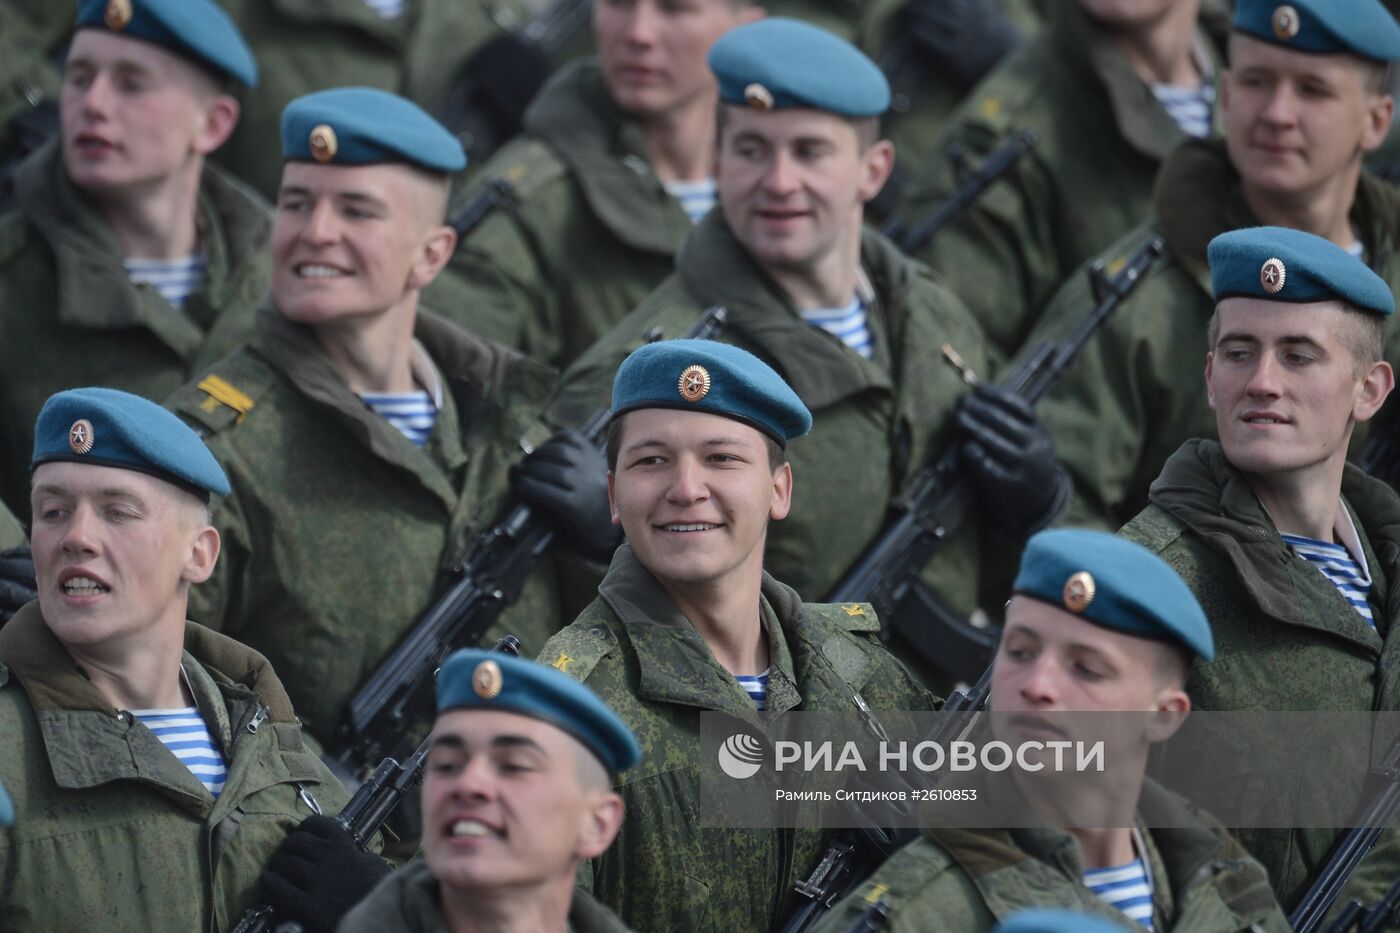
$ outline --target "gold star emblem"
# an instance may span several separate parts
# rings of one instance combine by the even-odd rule
[[[864,608],[858,604],[851,604],[853,605],[844,606],[843,609],[846,614],[851,617],[861,617],[865,616]]]
[[[744,96],[747,103],[752,108],[765,111],[773,109],[775,103],[772,93],[762,84],[756,82],[747,85],[744,91]]]
[[[682,372],[678,381],[678,391],[682,398],[688,402],[695,403],[703,399],[711,387],[711,376],[705,368],[697,364],[690,365]]]
[[[320,124],[311,131],[309,138],[309,146],[312,156],[316,161],[324,163],[332,160],[338,152],[338,140],[333,128],[325,124]]]
[[[1277,258],[1270,258],[1262,265],[1260,273],[1260,282],[1265,291],[1274,295],[1283,289],[1286,279],[1286,268],[1283,262]]]
[[[1094,599],[1096,592],[1096,583],[1091,574],[1086,571],[1081,571],[1072,575],[1065,584],[1063,592],[1063,600],[1066,608],[1070,611],[1076,613],[1082,613]]]
[[[91,451],[95,441],[92,423],[85,419],[78,419],[70,428],[68,439],[70,447],[75,454],[84,455]]]
[[[1281,5],[1274,10],[1271,19],[1271,23],[1274,34],[1280,40],[1287,41],[1292,39],[1298,35],[1301,26],[1299,12],[1292,5]]]
[[[104,12],[104,23],[111,31],[122,31],[130,23],[133,17],[133,8],[130,0],[109,0]]]
[[[550,666],[562,672],[567,672],[568,665],[574,660],[571,656],[561,653]]]
[[[472,683],[473,689],[478,696],[486,700],[492,700],[500,694],[503,684],[503,676],[500,666],[496,661],[488,659],[480,662],[474,670],[472,676]]]

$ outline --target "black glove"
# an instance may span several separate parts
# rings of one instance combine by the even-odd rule
[[[280,921],[295,920],[309,933],[333,933],[341,920],[391,869],[384,860],[359,848],[350,833],[331,817],[313,814],[289,834],[269,860],[260,880],[263,895]]]
[[[528,504],[552,516],[567,544],[590,560],[608,561],[621,540],[621,529],[612,523],[607,488],[607,463],[604,453],[575,430],[565,430],[552,437],[512,468],[511,479],[517,494]]]
[[[949,76],[961,90],[970,89],[1010,51],[1020,44],[1022,37],[1014,25],[991,0],[913,0],[906,7],[906,25],[912,40],[931,57],[933,66]]]
[[[1007,389],[983,382],[960,399],[955,414],[955,430],[963,443],[959,455],[975,486],[980,508],[996,529],[1007,536],[1021,536],[1045,526],[1056,518],[1067,502],[1071,486],[1067,475],[1055,458],[1052,441],[1028,403]]]
[[[27,545],[0,551],[0,624],[9,621],[22,605],[37,598],[37,585],[31,548]]]

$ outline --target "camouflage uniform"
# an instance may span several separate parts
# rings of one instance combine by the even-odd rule
[[[700,828],[699,713],[721,710],[763,731],[751,698],[714,658],[708,646],[626,544],[619,548],[595,602],[573,623],[549,641],[538,658],[587,684],[628,724],[643,749],[642,764],[623,773],[619,787],[627,814],[613,847],[580,869],[580,882],[629,925],[641,930],[731,931],[772,929],[787,917],[793,885],[811,871],[826,841],[817,830]],[[856,711],[861,708],[928,710],[934,701],[875,639],[879,624],[870,608],[803,604],[795,592],[764,574],[760,601],[771,657],[766,702],[767,718],[791,711]]]
[[[244,909],[254,905],[264,864],[290,831],[311,813],[302,790],[332,814],[347,801],[344,790],[305,745],[283,685],[260,654],[192,623],[187,625],[182,665],[199,709],[226,759],[228,780],[217,800],[130,712],[116,710],[85,678],[43,621],[38,604],[31,603],[0,631],[0,734],[6,736],[0,776],[16,802],[17,827],[0,833],[0,903],[6,905],[0,925],[13,930],[151,930],[204,932],[231,929]]]
[[[870,900],[884,900],[892,914],[886,930],[898,933],[936,929],[950,933],[985,933],[1018,912],[1031,908],[1065,908],[1116,921],[1125,929],[1141,931],[1142,926],[1098,898],[1082,881],[1083,870],[1074,838],[1053,829],[975,830],[932,829],[893,855],[867,881],[833,909],[813,933],[839,933],[850,929]],[[1285,933],[1291,929],[1271,893],[1265,872],[1215,820],[1150,780],[1145,782],[1138,810],[1146,820],[1175,828],[1142,831],[1154,892],[1154,930],[1186,933],[1230,933],[1269,930]]]
[[[438,883],[425,862],[419,859],[408,864],[375,887],[364,900],[343,918],[337,929],[339,933],[380,933],[391,930],[400,933],[451,933],[439,906]],[[565,933],[627,933],[627,928],[609,911],[584,891],[576,888],[569,912]]]
[[[223,550],[212,579],[190,590],[190,617],[255,646],[279,666],[310,734],[329,744],[346,700],[438,595],[467,546],[494,521],[509,496],[508,468],[523,454],[519,444],[535,422],[549,387],[549,372],[494,345],[482,343],[420,309],[414,333],[439,371],[444,400],[426,447],[419,449],[351,392],[309,331],[265,307],[254,340],[171,397],[167,404],[206,435],[206,441],[229,475],[233,493],[218,504],[213,519],[223,538]],[[505,633],[515,634],[533,652],[562,624],[548,566],[537,568],[520,599],[489,631],[485,644]]]
[[[560,425],[576,425],[608,403],[616,368],[654,326],[668,339],[685,333],[708,305],[724,305],[729,311],[728,322],[717,338],[753,352],[776,369],[812,412],[814,431],[788,445],[796,483],[791,514],[769,527],[765,568],[812,601],[823,598],[877,533],[892,501],[913,473],[947,445],[952,405],[966,388],[956,371],[940,358],[940,346],[949,342],[980,376],[991,373],[982,335],[959,301],[876,232],[864,232],[861,262],[875,293],[868,312],[876,356],[868,361],[831,334],[805,322],[776,284],[760,271],[716,210],[703,221],[678,256],[678,271],[562,376],[548,415]],[[934,558],[928,579],[953,609],[966,615],[977,605],[984,559],[1018,550],[969,524]]]
[[[1153,234],[1164,236],[1168,253],[1096,337],[1040,407],[1040,414],[1075,482],[1077,494],[1069,521],[1116,528],[1146,505],[1148,487],[1170,455],[1189,438],[1216,436],[1215,416],[1208,404],[1204,375],[1207,324],[1214,308],[1205,247],[1219,233],[1259,225],[1244,200],[1239,179],[1221,141],[1188,143],[1166,160],[1155,196],[1157,220],[1130,233],[1099,258],[1111,263],[1131,253]],[[1350,215],[1363,243],[1367,264],[1395,289],[1400,289],[1400,189],[1363,174]],[[1072,277],[1051,303],[1027,347],[1051,337],[1061,339],[1078,324],[1093,304],[1086,275]],[[1400,366],[1400,331],[1388,327],[1387,359]]]
[[[497,210],[464,242],[443,274],[425,292],[425,299],[467,329],[509,345],[533,359],[562,369],[605,334],[673,271],[675,253],[694,226],[674,197],[667,193],[647,162],[640,127],[619,110],[607,93],[595,59],[569,64],[550,82],[525,114],[525,133],[499,152],[475,178],[508,180],[516,190],[514,202]]]
[[[212,166],[206,166],[198,210],[207,268],[202,282],[177,311],[150,286],[132,284],[123,267],[119,245],[98,212],[68,180],[56,140],[23,164],[18,209],[0,218],[0,453],[0,497],[22,519],[29,513],[29,462],[34,422],[45,399],[59,390],[86,385],[100,385],[130,391],[160,401],[190,377],[239,345],[251,331],[254,312],[270,281],[268,253],[271,225],[267,207],[253,192]]]
[[[5,160],[16,141],[12,136],[10,121],[43,101],[56,101],[61,86],[61,77],[53,59],[54,53],[67,37],[76,19],[76,1],[72,0],[11,0],[0,6],[0,165]]]
[[[501,30],[495,19],[509,26],[517,21],[522,5],[511,0],[489,3],[479,0],[407,0],[402,16],[384,20],[363,0],[221,0],[257,58],[260,76],[257,88],[241,92],[243,107],[237,131],[213,158],[257,188],[266,197],[274,200],[281,176],[279,129],[282,110],[292,99],[312,91],[341,86],[373,86],[405,96],[431,110],[475,51]]]
[[[24,528],[10,510],[0,503],[0,550],[21,546],[27,543],[27,536]]]
[[[986,154],[1018,130],[1033,128],[1040,136],[1037,146],[919,254],[967,304],[994,343],[1007,355],[1015,354],[1055,289],[1083,263],[1120,237],[1149,214],[1153,179],[1164,156],[1187,137],[1106,35],[1086,16],[1077,0],[1053,3],[1045,31],[1006,59],[968,98],[940,135],[937,150],[922,175],[911,179],[901,219],[913,222],[927,215],[959,187],[946,154],[948,146],[961,145],[973,158]],[[1202,30],[1198,37],[1201,46],[1213,48]]]
[[[1377,628],[1370,627],[1316,568],[1296,556],[1282,540],[1240,473],[1228,463],[1218,441],[1191,440],[1169,459],[1151,492],[1152,504],[1120,532],[1161,556],[1191,587],[1211,620],[1216,646],[1215,661],[1195,664],[1186,684],[1195,708],[1207,710],[1400,710],[1400,678],[1396,678],[1400,605],[1400,499],[1386,486],[1348,465],[1342,480],[1342,496],[1353,517],[1375,585],[1373,607]],[[1291,909],[1338,833],[1327,829],[1238,831],[1239,840],[1267,869],[1281,904]],[[1366,905],[1377,901],[1400,871],[1400,843],[1392,831],[1360,866],[1337,905],[1354,896]],[[1279,796],[1315,786],[1334,799],[1361,801],[1363,788],[1331,778],[1323,789],[1310,777],[1277,773],[1270,787]],[[1287,761],[1287,745],[1281,745],[1275,761]]]

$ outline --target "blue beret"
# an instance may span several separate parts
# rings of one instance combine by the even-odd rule
[[[1388,284],[1359,259],[1326,239],[1290,228],[1260,227],[1232,231],[1215,237],[1207,246],[1215,301],[1233,297],[1249,297],[1291,303],[1343,300],[1358,308],[1385,316],[1392,315],[1396,302]]]
[[[1094,624],[1136,636],[1175,642],[1208,662],[1214,657],[1213,637],[1206,616],[1190,589],[1164,561],[1141,546],[1113,534],[1081,529],[1056,529],[1038,532],[1026,544],[1012,591],[1079,615]]]
[[[1282,3],[1277,0],[1238,0],[1233,23],[1234,29],[1266,42],[1303,52],[1324,53],[1347,53],[1385,63],[1400,57],[1400,26],[1379,0],[1292,0]]]
[[[459,709],[477,709],[513,712],[551,723],[573,736],[592,751],[613,776],[636,765],[641,759],[640,747],[629,728],[592,690],[557,669],[508,654],[477,649],[464,649],[453,653],[441,667],[436,683],[438,713]]]
[[[12,826],[15,820],[15,816],[13,804],[6,791],[2,783],[0,785],[0,826]]]
[[[338,165],[358,165],[382,163],[409,163],[434,172],[453,173],[464,169],[468,161],[460,142],[440,123],[411,100],[376,88],[342,87],[307,94],[291,101],[283,111],[281,122],[282,152],[286,160],[307,161]]]
[[[709,65],[717,79],[720,98],[728,103],[752,105],[755,109],[812,108],[854,118],[878,116],[890,107],[890,85],[878,66],[852,44],[825,30],[794,19],[771,17],[732,29],[713,44],[708,57]]]
[[[993,933],[1121,933],[1121,927],[1105,919],[1092,915],[1069,910],[1053,909],[1036,909],[1019,912],[996,927]]]
[[[93,27],[104,28],[114,33],[147,41],[194,60],[197,64],[234,79],[248,87],[257,86],[258,70],[253,55],[235,24],[219,5],[211,0],[81,0],[76,24],[78,28]]]
[[[731,418],[758,429],[782,445],[811,431],[812,417],[804,403],[778,373],[750,352],[718,341],[682,339],[653,342],[634,351],[620,366],[614,382],[611,413],[615,417],[640,408],[664,408],[702,412]]]
[[[169,481],[205,499],[211,493],[226,495],[230,490],[226,474],[200,437],[173,413],[150,401],[127,392],[105,388],[79,388],[56,393],[45,402],[37,420],[31,469],[48,462],[67,461],[136,470]]]

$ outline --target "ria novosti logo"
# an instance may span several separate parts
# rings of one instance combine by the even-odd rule
[[[763,760],[763,746],[757,739],[746,733],[738,733],[731,736],[723,742],[718,751],[718,759],[721,770],[730,778],[742,780],[752,777],[760,770]]]

